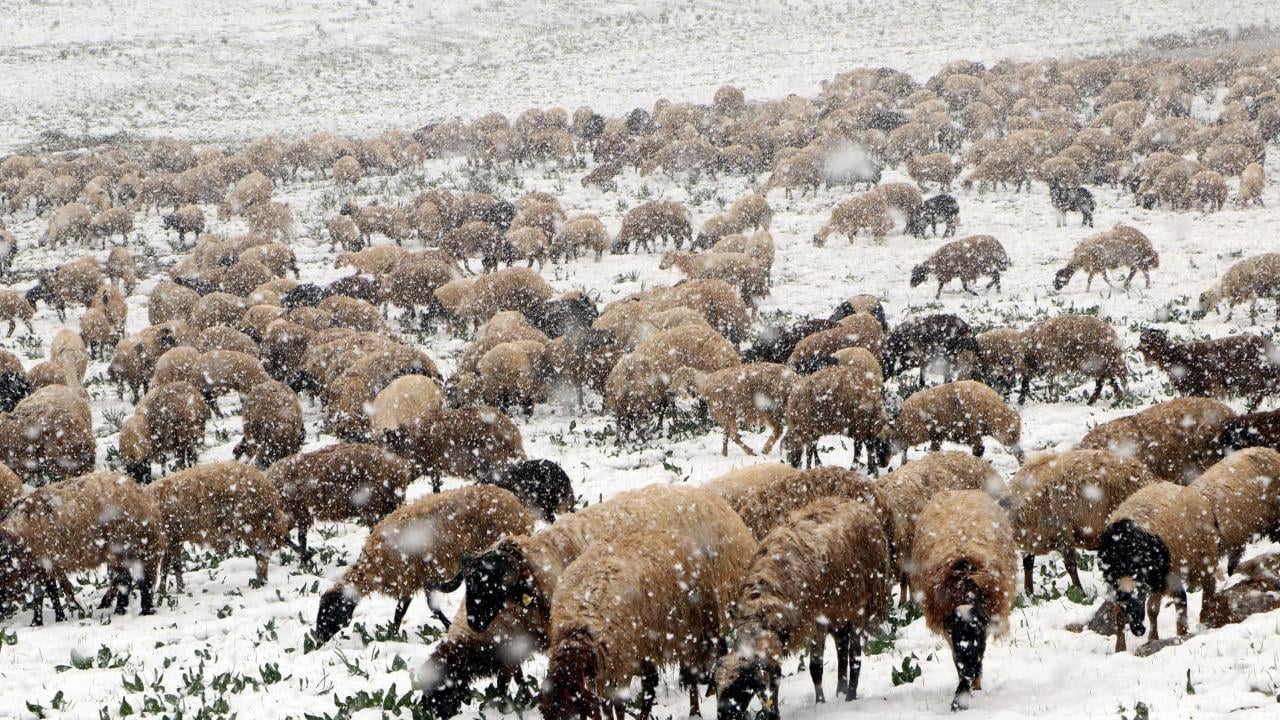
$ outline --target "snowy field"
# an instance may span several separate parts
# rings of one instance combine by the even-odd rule
[[[1101,53],[1141,47],[1151,36],[1263,24],[1278,14],[1272,3],[1173,2],[1129,7],[1091,0],[1042,2],[763,3],[748,12],[731,3],[490,2],[468,9],[430,2],[127,2],[0,2],[0,154],[55,128],[71,135],[172,134],[196,141],[235,141],[270,133],[299,136],[321,129],[361,134],[532,106],[589,104],[607,114],[666,98],[707,102],[719,84],[739,84],[750,100],[816,91],[820,80],[861,64],[901,67],[922,80],[947,60]],[[320,551],[312,567],[287,552],[276,555],[267,587],[252,589],[253,558],[193,554],[184,595],[162,594],[155,617],[92,615],[30,629],[26,610],[0,621],[0,717],[370,718],[411,715],[410,673],[440,632],[421,597],[413,602],[399,637],[386,632],[395,602],[373,598],[360,603],[353,626],[321,648],[308,641],[319,597],[355,558],[368,531],[353,524],[323,524],[311,534]],[[1085,406],[1090,386],[1080,385],[1051,405],[1038,396],[1021,409],[1025,449],[1070,449],[1091,426],[1174,396],[1164,373],[1144,364],[1136,351],[1139,328],[1158,325],[1183,338],[1277,331],[1270,307],[1252,326],[1245,311],[1186,324],[1190,303],[1239,258],[1274,250],[1280,233],[1280,161],[1270,152],[1265,209],[1175,213],[1137,209],[1124,191],[1097,187],[1096,229],[1127,222],[1148,234],[1161,256],[1150,287],[1110,288],[1099,279],[1087,293],[1081,276],[1060,293],[1051,289],[1052,274],[1092,228],[1058,227],[1043,183],[1027,194],[958,192],[963,221],[959,235],[992,234],[1007,247],[1013,263],[1001,291],[970,297],[951,288],[934,302],[934,286],[908,287],[909,271],[941,243],[892,232],[883,246],[836,237],[819,249],[809,241],[845,190],[836,188],[793,201],[774,191],[775,287],[760,311],[824,317],[847,296],[861,291],[882,297],[892,324],[926,312],[957,312],[978,329],[1027,323],[1063,312],[1095,312],[1119,330],[1128,350],[1131,396]],[[1013,613],[1011,633],[988,645],[984,681],[970,718],[1274,718],[1280,707],[1280,613],[1205,632],[1150,658],[1112,654],[1113,638],[1068,632],[1064,626],[1089,620],[1105,589],[1099,573],[1086,571],[1084,601],[1070,599],[1059,558],[1038,558],[1037,593]],[[692,182],[626,171],[611,192],[580,186],[581,172],[537,166],[507,178],[476,172],[459,159],[433,161],[410,174],[366,178],[353,194],[326,180],[296,181],[274,192],[294,210],[302,281],[326,282],[340,276],[321,228],[343,201],[398,203],[427,188],[485,189],[510,198],[535,189],[555,193],[567,212],[596,212],[614,234],[625,209],[656,196],[688,203],[697,226],[764,177]],[[528,454],[562,464],[589,502],[651,483],[701,483],[753,461],[735,448],[721,458],[719,428],[626,448],[615,447],[596,395],[584,415],[564,396],[518,419]],[[947,717],[956,678],[947,644],[915,620],[864,661],[859,701],[816,706],[800,659],[788,660],[780,710],[787,720]],[[607,256],[550,267],[543,273],[556,289],[597,291],[603,302],[680,277],[659,269],[657,255]],[[2,219],[19,240],[14,287],[25,290],[34,271],[81,255],[83,250],[37,248],[47,220],[25,211]],[[88,370],[101,468],[130,409],[105,381],[105,362]],[[228,460],[239,433],[237,401],[229,396],[209,430],[201,461]],[[154,266],[172,262],[172,248],[156,214],[138,215],[132,250]],[[33,334],[21,331],[0,344],[32,365],[43,357],[58,320],[42,305]],[[413,336],[449,374],[466,343],[458,338]],[[665,673],[655,716],[683,718],[687,697]],[[130,298],[130,333],[146,325],[146,296],[160,275],[150,274]],[[327,445],[318,405],[310,405],[307,450]],[[986,455],[1007,478],[1018,465],[1003,447],[990,442]],[[848,466],[851,453],[829,437],[823,461]],[[101,574],[82,578],[81,602],[98,599]],[[213,232],[244,233],[241,222],[213,220]],[[1161,637],[1174,635],[1174,612],[1161,613]],[[465,717],[496,717],[500,709],[470,707]],[[827,651],[827,690],[833,698],[834,652]],[[539,658],[525,667],[536,687],[544,666]],[[1212,116],[1214,98],[1201,98],[1195,111]],[[1191,619],[1198,618],[1200,593],[1191,594]],[[758,449],[765,434],[743,434]],[[1277,547],[1252,545],[1245,557]],[[431,491],[419,482],[409,496]]]

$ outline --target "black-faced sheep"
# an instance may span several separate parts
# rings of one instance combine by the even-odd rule
[[[1201,317],[1210,309],[1216,308],[1224,299],[1228,304],[1227,320],[1231,318],[1235,306],[1250,301],[1250,320],[1256,321],[1258,299],[1269,299],[1280,302],[1280,253],[1266,253],[1238,261],[1229,268],[1216,285],[1199,296],[1196,316]]]
[[[894,423],[891,435],[894,448],[902,450],[905,463],[906,449],[928,441],[931,451],[939,451],[943,441],[962,443],[970,447],[974,456],[981,457],[984,452],[983,435],[992,435],[1020,459],[1023,454],[1020,445],[1021,422],[1018,411],[1005,403],[1000,395],[982,383],[970,380],[963,380],[920,390],[908,397]]]
[[[1037,322],[1023,330],[1021,337],[1024,370],[1017,402],[1023,403],[1029,393],[1031,380],[1038,377],[1048,378],[1050,401],[1057,401],[1059,391],[1055,377],[1071,371],[1096,380],[1094,390],[1088,401],[1090,405],[1097,401],[1105,383],[1110,383],[1115,393],[1115,402],[1120,401],[1127,385],[1127,369],[1119,336],[1107,322],[1094,316],[1066,314]]]
[[[278,491],[259,470],[239,463],[223,462],[201,465],[168,475],[147,486],[146,491],[159,512],[166,540],[165,561],[159,582],[162,588],[167,570],[173,570],[178,593],[183,592],[182,560],[184,543],[203,545],[224,553],[239,541],[254,551],[256,567],[255,582],[260,585],[266,582],[270,554],[283,543],[287,529]]]
[[[205,225],[205,219],[203,211],[198,205],[184,205],[171,214],[162,217],[162,227],[166,230],[175,230],[178,234],[180,243],[185,243],[185,238],[187,233],[198,235],[203,232]]]
[[[511,492],[531,512],[538,518],[547,522],[553,522],[558,515],[573,512],[576,499],[571,480],[560,465],[550,460],[537,459],[512,462],[501,466],[477,478],[477,482],[495,486]]]
[[[37,272],[37,284],[25,293],[25,298],[34,308],[40,299],[53,306],[57,311],[59,320],[65,322],[66,305],[75,304],[88,307],[101,283],[101,270],[96,260],[91,257],[84,257],[59,266],[52,272]]]
[[[845,435],[854,441],[855,459],[859,448],[865,446],[868,470],[874,471],[889,462],[890,446],[887,436],[888,420],[883,407],[880,387],[851,367],[838,365],[820,370],[796,381],[787,402],[785,416],[788,430],[781,443],[789,463],[798,468],[803,460],[808,468],[820,463],[818,442],[822,436],[833,434]]]
[[[876,630],[891,599],[890,537],[886,535],[874,510],[858,500],[825,497],[789,514],[785,523],[762,540],[733,606],[731,628],[737,645],[716,665],[715,678],[719,696],[717,718],[742,719],[753,695],[761,697],[769,711],[778,707],[777,688],[782,675],[781,661],[801,648],[808,647],[809,667],[817,702],[823,702],[822,667],[827,633],[835,637],[837,653],[837,692],[847,700],[856,699],[861,663],[862,639]]]
[[[162,465],[166,457],[172,456],[180,469],[194,465],[203,445],[205,426],[210,416],[204,397],[196,387],[186,382],[173,382],[153,387],[134,408],[134,414],[121,424],[118,447],[120,456],[127,473],[140,483],[148,483],[151,478],[151,464],[157,461]]]
[[[1135,275],[1141,270],[1144,276],[1146,287],[1150,288],[1149,270],[1159,267],[1158,256],[1151,242],[1141,231],[1126,225],[1116,225],[1112,229],[1093,235],[1077,244],[1067,265],[1056,273],[1053,283],[1054,289],[1061,290],[1075,273],[1083,269],[1087,274],[1086,290],[1090,289],[1093,276],[1100,273],[1107,284],[1111,283],[1106,271],[1127,266],[1131,270],[1123,285],[1127,290]]]
[[[460,565],[464,557],[483,550],[503,537],[529,533],[534,521],[511,493],[495,487],[472,486],[428,496],[394,510],[372,528],[359,557],[345,572],[342,579],[321,596],[314,633],[324,643],[349,623],[360,599],[375,593],[389,595],[398,601],[392,623],[398,629],[414,594],[425,591],[430,608],[447,629],[450,624],[431,595],[436,591],[451,592],[461,584]]]
[[[1009,613],[1016,590],[1016,562],[1012,529],[1005,513],[988,494],[978,491],[942,491],[925,506],[919,517],[912,555],[913,583],[923,595],[923,608],[927,627],[946,638],[951,647],[959,681],[951,706],[953,711],[968,709],[972,691],[981,689],[986,641],[989,630],[998,635],[1007,630]]]
[[[940,298],[943,287],[953,279],[959,279],[964,291],[977,295],[968,285],[984,276],[993,278],[986,288],[995,287],[1000,290],[1000,274],[1009,268],[1010,262],[1003,246],[991,235],[976,235],[949,242],[940,247],[922,263],[913,268],[910,280],[911,287],[920,286],[931,274],[938,280],[938,289],[934,299]]]

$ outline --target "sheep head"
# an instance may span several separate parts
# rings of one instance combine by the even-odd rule
[[[1124,609],[1130,629],[1137,636],[1145,632],[1144,608],[1148,591],[1162,592],[1166,591],[1170,565],[1169,550],[1158,537],[1139,528],[1133,520],[1126,518],[1110,525],[1104,532],[1099,552],[1104,578],[1114,591],[1116,603]]]
[[[599,703],[587,686],[588,679],[597,677],[600,663],[594,645],[589,638],[580,632],[565,637],[551,650],[547,675],[539,693],[539,708],[545,720],[569,720],[573,718],[589,718],[596,720],[600,717]]]
[[[538,594],[520,547],[507,538],[478,556],[464,560],[462,567],[462,578],[466,585],[466,602],[467,622],[476,632],[483,632],[509,601],[530,604],[536,601]]]
[[[924,264],[919,264],[913,268],[910,279],[910,287],[916,287],[923,283],[927,279],[929,272],[929,268]]]
[[[945,627],[953,652],[954,661],[960,679],[951,707],[952,711],[967,709],[974,683],[981,678],[989,617],[980,604],[963,604],[954,609],[946,620]]]
[[[1074,267],[1064,267],[1056,272],[1053,281],[1053,286],[1055,290],[1062,290],[1068,283],[1075,272]]]
[[[717,717],[723,720],[745,720],[752,697],[760,697],[767,718],[778,718],[777,701],[778,687],[782,672],[777,653],[772,653],[756,641],[765,640],[769,633],[748,633],[756,636],[751,638],[740,638],[740,644],[736,649],[718,661],[714,673],[713,683],[718,696]],[[776,638],[771,638],[774,642],[766,642],[762,645],[776,644]]]
[[[322,642],[326,642],[339,632],[345,626],[350,623],[359,600],[358,594],[344,585],[338,584],[322,595],[320,602],[313,634]]]

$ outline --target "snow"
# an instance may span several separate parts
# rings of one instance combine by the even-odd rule
[[[1240,2],[1230,8],[1182,0],[1141,6],[1102,2],[767,2],[745,11],[738,3],[501,1],[470,5],[421,2],[88,1],[79,3],[4,3],[5,33],[0,46],[0,150],[20,146],[53,127],[71,134],[170,134],[201,141],[240,141],[270,132],[296,136],[321,128],[354,134],[418,126],[432,120],[557,104],[617,112],[664,97],[705,101],[724,82],[742,85],[750,99],[816,91],[819,81],[859,64],[890,65],[924,78],[947,60],[1112,52],[1165,33],[1266,24],[1276,12],[1272,3]],[[137,713],[150,706],[265,719],[333,714],[336,698],[410,687],[409,671],[428,654],[436,623],[419,597],[410,608],[403,638],[365,642],[354,626],[318,650],[303,647],[319,597],[357,556],[368,529],[336,522],[312,530],[318,566],[301,568],[290,552],[276,555],[266,588],[250,588],[255,565],[248,555],[220,559],[193,549],[183,597],[162,596],[157,615],[114,617],[95,610],[86,618],[28,629],[26,612],[0,621],[0,717],[35,717],[34,704],[71,718],[116,717],[125,703]],[[909,271],[940,244],[892,233],[884,245],[833,238],[821,249],[809,241],[844,192],[838,187],[793,201],[774,191],[775,287],[761,311],[826,316],[837,302],[859,291],[882,296],[892,324],[924,312],[957,312],[979,328],[1027,323],[1063,311],[1093,311],[1116,326],[1127,348],[1131,395],[1112,408],[1110,393],[1094,408],[1083,403],[1092,387],[1081,385],[1049,405],[1041,392],[1022,409],[1024,449],[1067,449],[1094,425],[1172,397],[1165,375],[1143,364],[1135,350],[1139,328],[1155,323],[1185,338],[1188,304],[1239,258],[1274,249],[1280,230],[1280,190],[1268,185],[1265,210],[1227,210],[1212,215],[1141,210],[1123,192],[1097,187],[1096,229],[1127,222],[1146,232],[1162,257],[1148,290],[1137,280],[1129,291],[1099,281],[1086,293],[1081,276],[1060,293],[1050,289],[1053,272],[1092,228],[1059,227],[1043,184],[1028,194],[959,192],[963,235],[988,233],[1003,242],[1013,262],[1001,292],[969,297],[952,288],[935,302],[931,283],[910,289]],[[1112,639],[1063,629],[1090,617],[1103,583],[1093,570],[1083,573],[1092,607],[1061,598],[1035,600],[1014,612],[1009,634],[988,644],[983,686],[969,712],[973,717],[1133,717],[1140,702],[1156,717],[1272,717],[1280,691],[1280,616],[1273,614],[1198,635],[1151,658],[1112,654]],[[596,396],[582,414],[569,395],[518,418],[529,456],[560,462],[589,502],[653,482],[703,482],[753,461],[735,448],[721,458],[719,432],[651,441],[638,449],[614,446]],[[917,621],[903,628],[889,651],[864,658],[859,701],[834,700],[834,653],[827,651],[828,705],[816,707],[799,659],[787,660],[781,710],[788,719],[947,717],[956,679],[947,645]],[[557,194],[568,212],[596,211],[616,233],[624,207],[654,196],[689,202],[697,225],[748,189],[748,178],[698,183],[624,172],[615,191],[580,187],[581,172],[525,168],[514,181],[478,176],[454,160],[433,162],[407,177],[366,177],[354,199],[395,203],[431,183],[466,188],[485,181],[506,197],[537,189]],[[607,300],[680,277],[651,254],[549,266],[545,274],[557,290],[588,289]],[[338,278],[320,228],[349,193],[321,179],[277,188],[277,198],[290,203],[304,235],[295,246],[305,282]],[[46,220],[26,212],[3,217],[21,245],[13,267],[20,277],[81,255],[82,249],[37,250]],[[89,372],[101,467],[116,442],[112,422],[130,414],[95,361]],[[1189,328],[1198,336],[1277,330],[1270,307],[1251,325],[1246,312],[1210,315]],[[234,399],[226,400],[208,435],[202,461],[228,460],[240,429]],[[29,366],[43,356],[58,320],[42,305],[33,332],[2,341]],[[156,214],[138,217],[135,236],[163,262],[172,253]],[[466,342],[438,334],[417,338],[448,375]],[[362,601],[354,618],[371,634],[392,617],[393,599]],[[672,673],[664,673],[657,716],[684,717],[688,707]],[[130,298],[130,332],[144,327],[153,273]],[[307,406],[308,450],[324,446],[318,406]],[[1017,466],[1005,448],[990,442],[986,455],[1007,478]],[[895,688],[890,673],[912,657],[922,677]],[[1057,557],[1038,559],[1037,576],[1047,567],[1059,592],[1068,586]],[[848,465],[849,449],[828,440],[823,461]],[[215,232],[240,233],[240,221],[222,221],[207,207]],[[94,605],[101,589],[88,584],[79,593],[82,604]],[[1174,612],[1164,609],[1161,636],[1173,636]],[[743,433],[747,443],[759,449],[765,433]],[[1191,618],[1198,618],[1199,593],[1191,594]],[[525,669],[540,680],[540,659]],[[1245,555],[1276,549],[1261,542]],[[450,616],[462,593],[444,602]],[[419,482],[410,497],[431,491]]]

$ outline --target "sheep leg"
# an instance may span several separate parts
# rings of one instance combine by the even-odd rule
[[[976,296],[979,294],[968,286],[968,282],[962,279],[962,289],[972,295]]]
[[[1087,403],[1088,405],[1092,405],[1100,398],[1105,380],[1105,378],[1100,377],[1095,380],[1095,388]]]
[[[825,703],[825,697],[822,686],[823,674],[823,664],[825,644],[825,632],[819,632],[808,644],[808,667],[810,676],[814,686],[815,698],[815,703]]]
[[[264,586],[267,580],[271,552],[271,548],[260,545],[255,548],[255,584],[259,587]]]
[[[1073,586],[1079,591],[1083,593],[1083,588],[1079,574],[1077,553],[1073,546],[1067,546],[1061,553],[1067,573],[1071,580]]]
[[[849,665],[848,670],[849,679],[845,696],[845,701],[856,700],[862,664],[861,658],[862,650],[862,642],[859,632],[851,629],[849,633],[848,642]]]
[[[392,629],[397,630],[400,628],[413,597],[411,595],[403,598],[398,602],[392,618]],[[428,604],[430,605],[431,591],[427,589]]]
[[[1189,627],[1187,594],[1185,589],[1181,589],[1172,593],[1174,605],[1177,613],[1176,628],[1177,637],[1184,637],[1188,632]]]
[[[1228,576],[1234,574],[1239,564],[1243,551],[1243,547],[1237,547],[1229,552],[1227,558],[1227,565],[1226,570]]]
[[[446,631],[450,628],[450,620],[444,613],[440,607],[432,592],[428,591],[426,595],[428,607],[432,610],[433,616],[439,619]],[[406,610],[408,605],[408,600],[404,600]]]
[[[30,627],[37,627],[43,626],[43,611],[44,597],[46,590],[46,584],[37,582],[33,590],[33,612]]]
[[[128,569],[117,569],[112,575],[114,579],[111,589],[114,593],[115,599],[115,607],[114,614],[119,615],[123,615],[127,614],[130,593],[133,583],[132,577]],[[108,593],[108,599],[112,595]]]
[[[140,598],[140,615],[147,616],[154,614],[154,591],[156,578],[157,562],[149,562],[144,566],[143,573],[139,586]]]
[[[756,456],[755,451],[742,440],[739,433],[738,423],[734,420],[725,428],[726,441],[730,439],[749,456]],[[721,455],[727,455],[727,445],[726,445]]]
[[[848,666],[848,653],[851,627],[847,625],[831,632],[835,641],[837,662],[837,680],[836,691],[837,695],[845,695],[848,688],[847,676]],[[847,694],[845,700],[850,699]]]
[[[185,589],[185,584],[183,576],[182,555],[182,549],[180,545],[176,547],[171,547],[167,555],[169,559],[168,564],[173,573],[175,580],[176,591],[181,594]]]
[[[1164,593],[1153,590],[1147,600],[1146,607],[1150,628],[1147,639],[1148,642],[1159,640],[1157,621],[1161,603]]]
[[[935,295],[935,300],[939,299],[944,287],[945,283],[943,282],[939,282],[936,294]]]
[[[690,706],[689,717],[701,717],[700,706],[700,701],[698,695],[698,685],[700,677],[698,672],[686,665],[681,664],[679,668],[679,680],[680,684],[686,687],[689,695]]]
[[[14,319],[10,319],[7,332],[6,337],[11,337],[15,331],[16,327],[16,322]]]
[[[1024,593],[1028,598],[1033,595],[1034,589],[1034,579],[1033,575],[1035,555],[1031,554],[1025,554],[1022,559],[1024,576]]]
[[[997,289],[997,292],[1001,292],[1002,290],[1000,283],[1000,274],[997,272],[992,274],[992,281],[986,286],[985,290],[989,291],[993,286]]]
[[[1137,268],[1132,268],[1124,283],[1124,289],[1128,290],[1133,279],[1136,275],[1138,271]]]
[[[656,691],[659,680],[659,674],[655,665],[651,662],[642,662],[641,671],[640,711],[639,720],[649,720],[656,697]]]
[[[910,591],[908,575],[905,572],[901,574],[900,579],[899,607],[906,607],[907,604],[910,598]]]
[[[1113,624],[1116,630],[1115,653],[1121,653],[1127,651],[1126,640],[1126,636],[1128,629],[1128,623],[1124,606],[1119,602],[1115,602],[1113,610],[1114,613]]]

